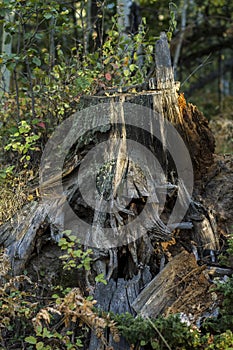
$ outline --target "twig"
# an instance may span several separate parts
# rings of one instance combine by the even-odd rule
[[[212,62],[207,62],[211,55],[211,52],[203,61],[200,65],[193,70],[193,72],[191,72],[189,76],[181,83],[181,87],[194,75],[197,71],[206,65],[211,63]]]
[[[30,65],[26,48],[25,43],[24,41],[24,46],[23,48],[25,56],[25,61],[27,69],[27,72],[29,83],[31,98],[32,115],[34,119],[36,118],[35,105],[35,98],[33,88],[32,75]],[[25,28],[25,24],[23,24],[22,27],[23,33],[24,38],[25,36],[26,31]]]
[[[17,122],[21,121],[20,120],[20,110],[19,95],[19,90],[17,78],[16,68],[15,67],[13,73],[15,86],[16,94],[16,98],[17,114]]]
[[[169,345],[166,340],[158,329],[155,325],[149,318],[150,317],[146,317],[146,318],[149,322],[150,324],[156,331],[161,338],[162,340],[169,350],[172,350],[170,346]]]

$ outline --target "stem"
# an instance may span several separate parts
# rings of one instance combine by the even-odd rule
[[[30,90],[31,96],[32,115],[33,117],[34,118],[36,117],[35,108],[35,98],[33,88],[32,77],[31,70],[27,54],[25,46],[25,42],[23,50],[24,48],[25,59],[27,70],[28,77]],[[23,37],[25,37],[25,32],[26,34],[25,27],[25,22],[22,26],[23,33]]]
[[[92,27],[91,26],[91,0],[87,0],[86,5],[86,27],[85,31],[86,29],[87,45],[87,52],[90,52],[91,36],[91,31]]]
[[[55,20],[54,16],[53,16],[50,21],[50,27],[51,29],[49,34],[50,48],[50,65],[51,71],[54,66],[55,62],[55,45],[54,34]]]
[[[150,317],[146,317],[148,321],[158,334],[162,340],[169,350],[172,350],[170,346],[169,345],[166,340],[158,329],[155,325],[149,318]]]
[[[29,81],[30,90],[31,94],[32,111],[32,114],[33,118],[36,118],[35,107],[35,98],[33,88],[32,78],[30,65],[27,57],[26,59],[26,63],[28,75]]]
[[[181,87],[195,74],[198,70],[202,68],[208,64],[212,63],[210,62],[208,62],[209,57],[210,59],[211,54],[211,52],[203,61],[200,65],[195,68],[189,75],[181,84]]]
[[[78,39],[78,35],[77,26],[78,28],[76,13],[76,3],[74,0],[72,3],[72,16],[74,28],[74,35],[75,47],[77,44]],[[88,12],[87,10],[87,18],[89,17]]]
[[[19,88],[18,84],[17,75],[16,67],[15,67],[13,72],[15,85],[16,93],[16,97],[17,113],[17,117],[19,123],[20,117],[20,109],[19,92]],[[21,34],[20,25],[19,28],[18,33],[17,50],[17,54],[18,56],[20,52],[20,48]]]
[[[84,57],[87,53],[88,40],[87,36],[86,27],[86,23],[84,19],[83,12],[85,10],[85,6],[83,6],[82,8],[81,6],[80,13],[80,17],[83,30],[83,39],[82,37],[83,41],[83,51]]]
[[[101,29],[100,40],[100,46],[103,47],[103,43],[104,31],[104,23],[105,9],[105,5],[103,0],[101,11],[102,9],[102,19],[101,26],[100,31]]]
[[[19,123],[20,117],[20,110],[19,95],[19,89],[18,85],[17,76],[16,68],[15,67],[13,72],[15,87],[16,93],[16,97],[17,113],[17,120]]]
[[[218,97],[219,107],[219,111],[221,114],[223,107],[223,73],[222,56],[222,51],[220,47],[218,54]],[[220,20],[218,20],[219,26],[220,24]]]

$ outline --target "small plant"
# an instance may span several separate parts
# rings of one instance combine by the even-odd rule
[[[21,155],[20,162],[24,162],[24,167],[27,167],[31,157],[29,154],[29,151],[35,151],[36,149],[36,142],[40,137],[40,135],[36,134],[33,133],[31,126],[27,123],[28,122],[24,120],[20,122],[16,132],[10,135],[10,142],[5,146],[5,150],[9,151],[10,150],[17,152]]]
[[[24,290],[20,290],[20,287],[32,284],[31,280],[26,276],[18,276],[11,278],[7,275],[10,273],[10,265],[6,255],[3,251],[0,255],[1,279],[5,280],[5,283],[0,288],[0,307],[1,311],[0,316],[0,342],[4,339],[10,347],[14,344],[21,344],[26,333],[33,330],[31,320],[35,315],[37,310],[38,304],[34,295],[31,293]]]
[[[173,349],[182,350],[190,350],[194,349],[201,350],[222,349],[220,350],[233,349],[233,333],[229,329],[218,335],[214,335],[210,333],[203,334],[194,326],[189,326],[181,321],[179,314],[170,316],[166,318],[160,316],[154,320],[147,318],[144,319],[138,315],[135,319],[131,314],[127,313],[126,314],[116,315],[112,314],[111,316],[115,321],[118,329],[121,335],[124,336],[133,349],[142,349],[149,350],[153,349],[160,350],[169,350]]]
[[[109,315],[99,316],[94,309],[96,302],[93,298],[83,296],[79,288],[68,288],[65,290],[59,285],[57,289],[59,294],[55,294],[49,299],[44,298],[42,304],[38,300],[38,296],[31,291],[37,289],[37,285],[32,282],[27,276],[17,276],[12,278],[7,275],[10,274],[10,263],[5,251],[0,250],[0,269],[2,282],[5,281],[0,288],[0,342],[10,348],[15,345],[18,348],[24,347],[31,350],[57,350],[61,349],[72,350],[83,348],[83,344],[82,339],[86,337],[90,329],[94,330],[96,335],[108,349],[108,343],[105,334],[109,329],[115,341],[119,341],[118,331],[114,322]]]
[[[121,30],[118,26],[117,15],[112,18],[112,28],[107,31],[105,40],[101,47],[93,53],[87,53],[84,58],[85,58],[77,71],[76,69],[76,78],[74,81],[73,90],[75,90],[75,86],[78,93],[92,94],[101,89],[106,90],[107,94],[107,88],[112,88],[126,86],[131,86],[143,83],[147,77],[148,71],[154,63],[154,56],[153,52],[154,46],[154,40],[152,45],[146,38],[146,31],[145,27],[146,23],[145,18],[143,18],[138,33],[133,35],[127,34],[121,36]]]
[[[170,2],[169,5],[170,18],[169,23],[169,28],[167,34],[168,41],[170,42],[172,38],[172,36],[175,30],[176,30],[177,24],[176,16],[177,12],[177,6],[174,2]]]
[[[16,167],[13,165],[5,167],[1,169],[0,170],[0,183],[4,182],[6,179],[13,175],[13,169]]]
[[[58,244],[61,248],[61,250],[65,250],[68,252],[60,257],[63,262],[63,268],[67,270],[70,270],[74,268],[80,269],[83,268],[87,271],[89,271],[90,267],[92,251],[91,249],[87,249],[85,252],[83,249],[78,238],[74,235],[72,235],[70,230],[68,230],[63,232],[64,237],[60,239]]]
[[[139,316],[134,318],[130,313],[119,315],[112,315],[113,319],[116,321],[119,332],[125,337],[129,344],[133,344],[135,346],[146,346],[145,349],[154,349],[158,350],[165,349],[181,349],[190,350],[194,348],[196,341],[196,339],[199,335],[198,331],[194,328],[188,326],[184,323],[181,322],[179,315],[172,315],[167,318],[159,317],[155,320],[152,320],[148,318],[144,319]]]
[[[75,337],[74,331],[68,330],[62,334],[56,331],[50,330],[45,326],[40,325],[36,327],[36,336],[29,336],[25,338],[25,341],[33,346],[33,349],[40,350],[48,350],[59,349],[64,347],[68,350],[74,350],[79,348],[83,348],[83,344],[81,340],[82,336]],[[48,319],[51,316],[43,309],[44,318],[46,314]]]
[[[77,288],[72,288],[65,296],[61,297],[57,295],[53,295],[55,301],[51,306],[40,309],[36,316],[33,320],[35,335],[31,335],[25,338],[25,341],[33,345],[35,350],[46,349],[61,349],[74,350],[79,348],[83,348],[82,340],[82,336],[78,334],[77,330],[84,332],[84,333],[90,328],[95,331],[97,337],[101,340],[103,344],[107,346],[107,341],[105,337],[105,330],[108,328],[116,342],[119,342],[119,337],[115,322],[110,319],[109,314],[101,317],[94,311],[94,306],[96,301],[89,298],[83,298],[81,291]],[[78,323],[80,327],[75,327]],[[60,327],[55,326],[58,323]]]
[[[58,244],[61,248],[61,250],[66,250],[66,254],[62,255],[60,258],[63,262],[63,268],[66,270],[78,269],[82,269],[82,268],[86,271],[90,271],[91,267],[92,258],[91,257],[93,253],[91,249],[86,249],[85,252],[80,242],[80,240],[69,230],[63,231],[63,237],[60,239]],[[106,285],[107,281],[105,280],[105,276],[101,273],[95,277],[95,283],[102,283]]]

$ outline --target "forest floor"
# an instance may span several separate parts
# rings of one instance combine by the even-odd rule
[[[230,116],[224,116],[220,115],[215,117],[210,121],[210,127],[214,134],[216,142],[216,147],[215,151],[218,155],[220,153],[223,154],[227,154],[225,153],[233,154],[233,115],[230,119]]]

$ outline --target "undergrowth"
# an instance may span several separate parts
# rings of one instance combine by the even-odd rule
[[[139,317],[134,318],[131,314],[127,313],[122,315],[113,315],[113,319],[116,321],[118,329],[121,335],[125,337],[132,349],[144,349],[149,350],[153,349],[160,350],[164,350],[168,349],[173,350],[188,350],[197,349],[201,350],[208,349],[217,349],[228,350],[233,348],[233,335],[232,331],[228,329],[217,336],[207,332],[203,333],[194,326],[189,326],[181,321],[179,314],[175,315],[171,315],[167,318],[159,317],[156,320],[146,319]]]
[[[42,350],[63,349],[71,350],[80,349],[87,349],[90,330],[94,331],[104,349],[115,349],[107,343],[110,332],[113,340],[117,343],[122,335],[129,344],[131,350],[149,350],[153,349],[160,350],[190,350],[233,349],[233,339],[232,326],[233,312],[232,308],[233,302],[233,277],[229,277],[225,283],[218,283],[216,288],[223,294],[223,301],[218,318],[210,319],[204,322],[200,330],[195,326],[182,322],[179,314],[166,317],[159,316],[155,319],[143,318],[139,316],[135,317],[128,313],[118,315],[105,312],[96,308],[96,301],[90,296],[84,296],[79,288],[64,288],[60,285],[52,287],[54,294],[41,297],[37,283],[32,281],[27,275],[12,277],[10,263],[6,252],[2,250],[0,256],[1,285],[0,290],[0,343],[3,349],[9,350],[14,349]],[[65,230],[64,235],[59,244],[61,248],[66,253],[61,256],[64,270],[76,269],[90,270],[92,261],[92,250],[84,251],[77,239],[71,232]],[[233,246],[231,238],[226,253],[231,257]],[[107,283],[102,276],[96,276],[96,282]]]

